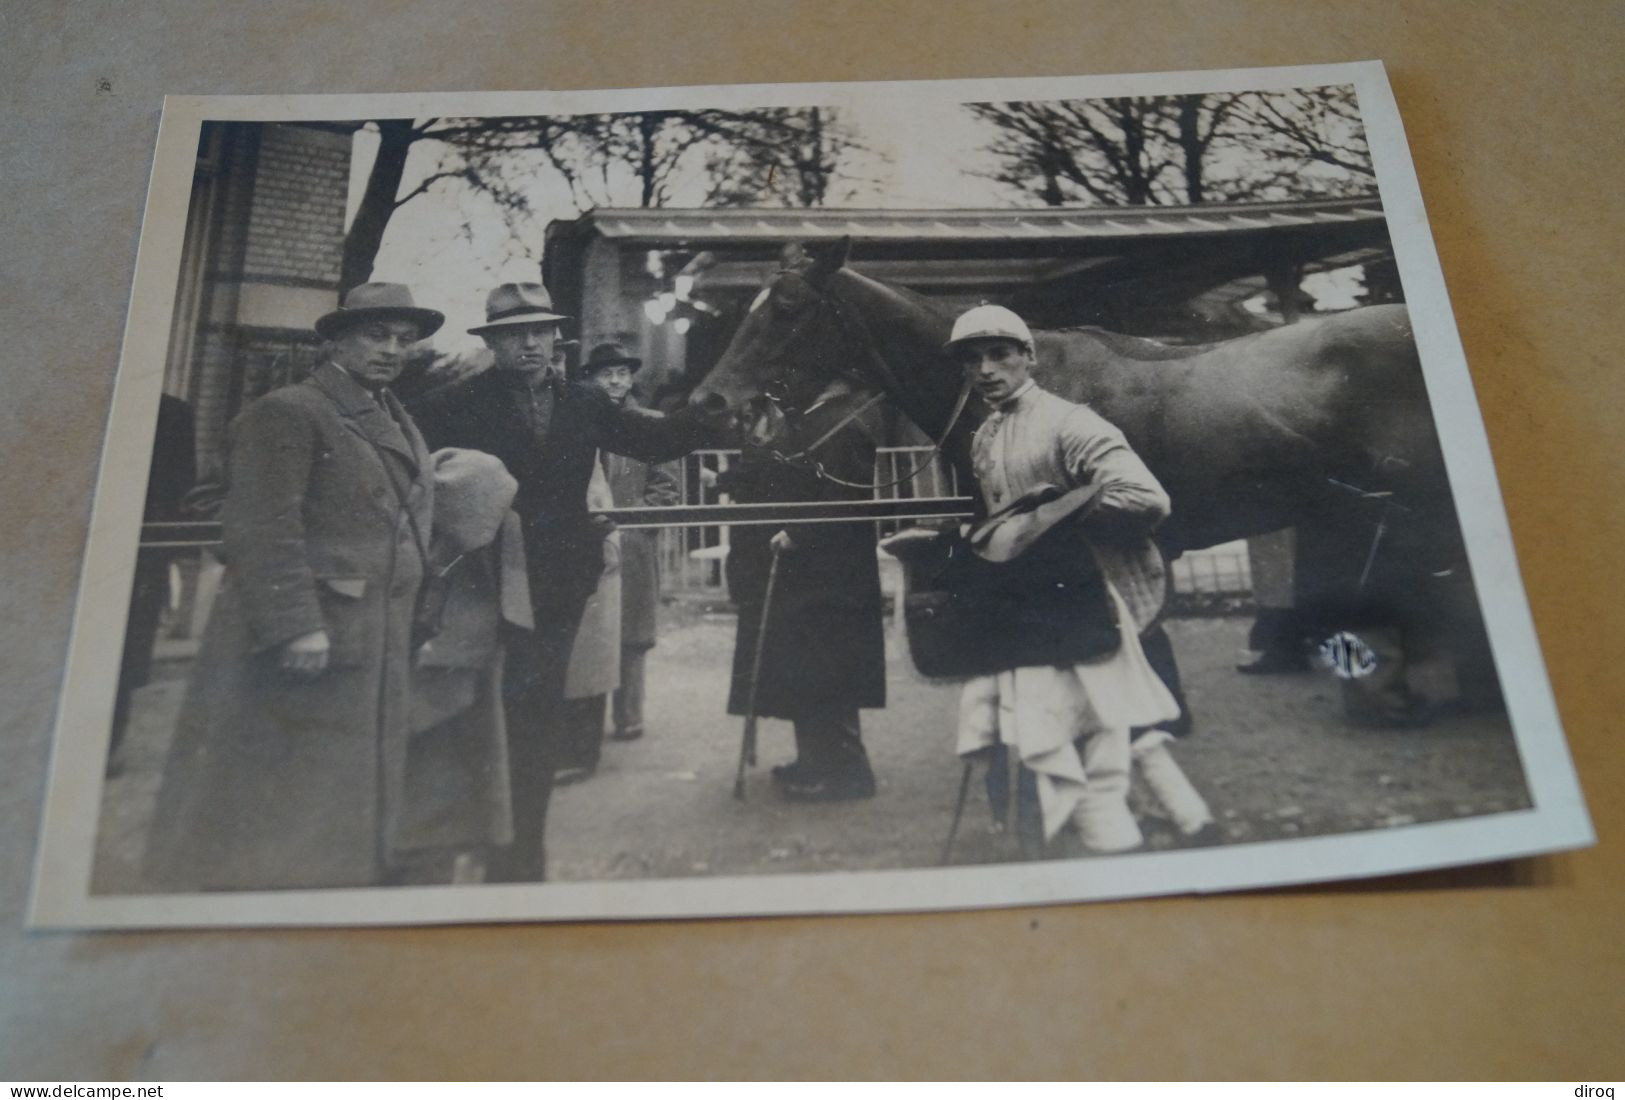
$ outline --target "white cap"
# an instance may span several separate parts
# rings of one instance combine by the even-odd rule
[[[1026,323],[1015,312],[999,305],[983,304],[972,308],[960,315],[954,324],[950,339],[943,349],[950,352],[956,345],[974,339],[995,338],[1006,339],[1018,342],[1031,352],[1034,347],[1033,337]]]

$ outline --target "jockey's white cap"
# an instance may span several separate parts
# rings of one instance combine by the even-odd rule
[[[998,338],[1011,340],[1021,344],[1030,352],[1034,349],[1033,337],[1026,323],[1012,310],[998,305],[982,304],[967,310],[955,321],[949,341],[944,346],[944,350],[950,352],[958,345],[974,339]]]

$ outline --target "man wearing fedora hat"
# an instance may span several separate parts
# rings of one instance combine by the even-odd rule
[[[556,353],[562,314],[555,312],[548,292],[540,283],[503,283],[488,294],[485,323],[468,330],[484,339],[493,357],[492,369],[426,397],[414,412],[432,446],[461,446],[487,451],[501,459],[520,485],[514,506],[522,521],[535,623],[530,647],[512,649],[504,689],[508,709],[515,837],[506,865],[492,868],[492,879],[539,881],[545,873],[544,830],[563,722],[565,678],[577,624],[604,568],[604,541],[609,529],[589,514],[585,500],[596,456],[601,450],[655,463],[678,457],[706,443],[711,433],[698,415],[685,411],[669,415],[616,403],[599,387],[565,379]]]
[[[175,888],[211,890],[362,886],[383,880],[398,852],[409,729],[409,680],[418,598],[428,559],[434,477],[424,439],[387,386],[400,374],[408,348],[440,328],[442,313],[418,307],[403,284],[369,283],[354,288],[314,326],[328,342],[330,358],[302,382],[277,389],[253,403],[231,426],[221,523],[226,570],[191,681],[166,769],[150,851],[154,875]]]

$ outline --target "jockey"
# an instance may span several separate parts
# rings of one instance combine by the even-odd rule
[[[1149,535],[1169,513],[1169,498],[1117,428],[1089,409],[1039,388],[1030,374],[1036,363],[1034,339],[1025,321],[1007,308],[982,304],[959,316],[945,349],[992,411],[972,441],[973,470],[989,513],[1047,485],[1068,491],[1090,483],[1102,486],[1095,508],[1082,522],[1122,625],[1120,644],[1111,656],[1065,665],[1023,667],[970,679],[962,689],[958,749],[964,755],[1001,742],[1035,775],[1046,840],[1073,822],[1086,849],[1103,853],[1128,851],[1143,844],[1142,832],[1127,805],[1131,761],[1139,764],[1148,785],[1184,836],[1212,832],[1213,816],[1166,749],[1171,737],[1161,727],[1178,719],[1181,707],[1148,662],[1139,634],[1155,624],[1164,602],[1165,566]]]

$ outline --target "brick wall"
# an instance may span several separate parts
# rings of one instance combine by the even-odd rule
[[[184,396],[194,404],[200,467],[206,472],[219,464],[227,423],[249,402],[276,385],[302,378],[316,353],[317,339],[308,329],[315,318],[336,304],[352,143],[350,133],[283,124],[225,123],[223,157],[212,185],[217,188],[217,218],[205,256],[206,308],[192,346],[193,370]]]
[[[246,278],[265,277],[338,286],[341,252],[350,167],[351,135],[288,125],[266,125],[261,132],[243,272]]]
[[[211,238],[204,254],[205,309],[191,348],[194,360],[190,374],[190,392],[180,394],[193,404],[199,472],[206,476],[217,467],[227,424],[233,412],[233,367],[236,333],[234,324],[240,280],[235,278],[246,244],[254,191],[254,166],[260,126],[212,123],[224,131],[219,167],[208,184],[217,190],[218,224],[211,229]]]

